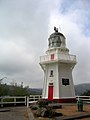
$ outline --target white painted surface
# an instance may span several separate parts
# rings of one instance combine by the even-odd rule
[[[44,71],[44,83],[43,87],[42,98],[47,99],[48,97],[48,89],[49,83],[53,83],[53,99],[70,98],[75,98],[75,94],[73,82],[72,71],[76,63],[76,56],[74,55],[70,55],[69,53],[69,49],[66,48],[66,45],[64,37],[63,36],[62,42],[60,47],[49,47],[44,56],[40,56],[40,64],[42,68]],[[62,78],[69,79],[69,85],[66,85],[66,86],[62,84]],[[53,70],[53,75],[54,76],[50,77],[50,71]],[[54,54],[54,59],[51,59],[51,54]],[[61,35],[60,37],[62,37]]]

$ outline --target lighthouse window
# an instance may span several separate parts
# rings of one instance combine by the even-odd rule
[[[53,83],[49,83],[49,86],[53,86]]]
[[[64,86],[69,85],[69,79],[63,78],[62,79],[62,85],[66,85]]]
[[[51,70],[50,73],[50,77],[53,77],[53,70]]]

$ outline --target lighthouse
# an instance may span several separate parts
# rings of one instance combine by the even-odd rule
[[[48,39],[48,48],[45,54],[46,55],[40,56],[40,65],[44,72],[44,80],[42,94],[42,99],[49,100],[49,101],[54,100],[61,103],[70,102],[75,102],[76,99],[75,96],[74,84],[73,83],[72,71],[76,63],[76,56],[74,55],[69,54],[69,50],[66,46],[66,39],[64,35],[62,33],[58,32],[58,28],[54,27],[54,33],[51,34]]]

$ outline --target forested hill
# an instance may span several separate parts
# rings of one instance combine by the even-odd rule
[[[87,84],[81,84],[75,85],[75,91],[76,95],[80,95],[89,90],[90,90],[90,83],[85,83]]]
[[[39,94],[37,95],[41,95],[42,89],[32,89],[28,87],[19,86],[11,85],[4,84],[0,84],[0,96],[24,96],[35,95]]]
[[[22,96],[37,95],[41,95],[42,93],[42,89],[31,88],[19,86],[8,85],[4,84],[0,84],[0,96]],[[85,92],[90,90],[90,83],[85,83],[87,84],[81,84],[75,85],[75,91],[76,95],[80,95],[84,93]]]

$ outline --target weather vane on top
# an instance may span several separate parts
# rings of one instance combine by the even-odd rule
[[[54,27],[54,31],[57,32],[58,32],[58,28]]]

